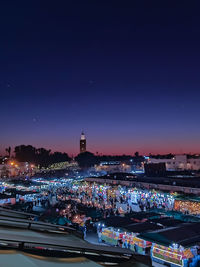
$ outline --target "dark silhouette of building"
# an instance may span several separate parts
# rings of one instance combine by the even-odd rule
[[[84,133],[82,131],[80,141],[80,153],[82,153],[86,152],[86,138]]]
[[[148,163],[150,164],[146,164],[144,165],[145,171],[145,173],[147,177],[162,177],[166,176],[166,167],[165,163]]]

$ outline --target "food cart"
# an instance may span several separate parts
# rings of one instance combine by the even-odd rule
[[[123,234],[116,231],[115,231],[113,227],[110,227],[102,229],[101,238],[102,241],[108,244],[116,246],[118,245],[118,240],[121,238],[122,239]]]
[[[120,246],[124,248],[127,248],[136,252],[144,255],[147,254],[148,247],[150,252],[151,245],[152,243],[150,242],[137,237],[135,233],[133,233],[125,232],[124,230],[120,229],[116,229],[112,227],[107,227],[109,228],[103,228],[102,230],[101,237],[101,241],[111,245]]]
[[[175,247],[168,247],[156,244],[153,244],[152,249],[151,256],[153,261],[166,265],[167,264],[171,266],[178,266],[185,267],[189,265],[189,262],[192,262],[195,256],[192,252],[191,248]]]
[[[148,254],[148,250],[149,252],[150,250],[152,243],[148,241],[142,240],[144,239],[139,238],[136,236],[134,236],[130,242],[130,249],[133,250],[133,251],[143,255]]]

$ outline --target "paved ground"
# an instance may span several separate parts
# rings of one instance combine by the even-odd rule
[[[85,240],[90,243],[92,244],[106,246],[110,246],[107,244],[103,243],[99,243],[98,241],[98,237],[97,233],[93,232],[88,232],[90,233],[87,233]]]
[[[38,212],[44,212],[46,210],[41,206],[33,206],[33,211]]]

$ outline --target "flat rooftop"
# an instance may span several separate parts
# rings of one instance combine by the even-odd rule
[[[169,246],[173,244],[171,243],[175,243],[183,246],[184,247],[189,247],[197,244],[200,243],[200,223],[191,223],[187,224],[174,227],[172,227],[164,229],[140,234],[140,237],[146,240],[157,243],[162,245]]]

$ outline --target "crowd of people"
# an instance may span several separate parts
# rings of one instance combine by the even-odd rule
[[[128,202],[132,204],[132,203],[138,205],[141,211],[145,211],[154,208],[158,208],[168,210],[172,210],[174,206],[174,198],[172,195],[168,194],[161,193],[153,191],[143,191],[135,189],[133,190],[128,190]]]
[[[156,208],[173,209],[173,197],[169,195],[158,193],[151,191],[145,191],[131,190],[125,187],[123,188],[108,186],[104,185],[100,185],[85,183],[82,182],[78,184],[72,184],[69,186],[57,188],[56,192],[55,192],[57,200],[56,208],[57,208],[59,216],[66,218],[66,221],[77,224],[81,226],[85,225],[89,221],[96,221],[100,219],[104,219],[111,216],[123,214],[128,213],[135,211],[143,211],[148,210],[152,208]]]
[[[64,186],[55,187],[51,185],[50,187],[28,201],[24,200],[19,200],[21,201],[26,202],[26,211],[30,212],[34,210],[34,207],[38,206],[42,208],[44,212],[41,218],[43,220],[64,225],[74,225],[81,229],[85,233],[90,227],[92,222],[104,219],[108,217],[132,212],[135,211],[144,211],[156,208],[173,209],[173,197],[169,194],[159,193],[154,191],[140,190],[140,189],[117,186],[101,185],[93,183],[81,182],[73,182],[72,182]],[[54,197],[55,201],[51,201]]]
[[[46,209],[50,207],[51,205],[50,201],[51,199],[51,193],[49,192],[44,192],[42,193],[38,193],[30,195],[20,196],[18,196],[18,200],[15,202],[19,205],[23,207],[26,212],[32,212],[34,209],[34,207],[41,207],[42,209]]]

